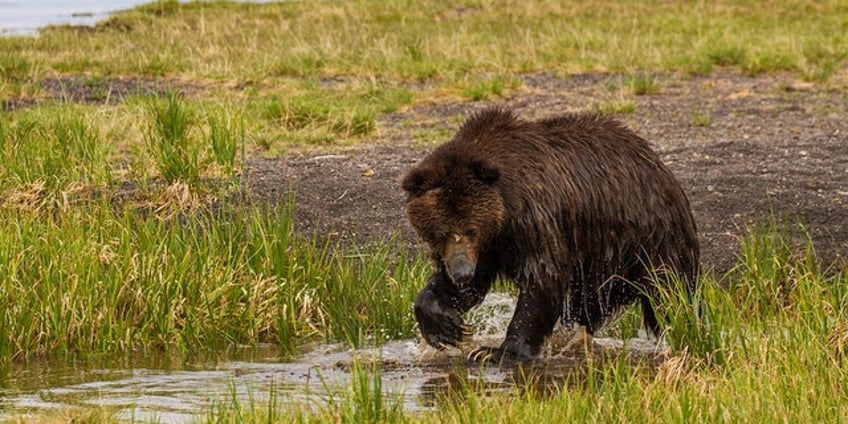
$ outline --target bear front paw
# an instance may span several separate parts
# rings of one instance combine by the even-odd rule
[[[470,340],[474,333],[474,329],[471,325],[464,323],[461,317],[457,311],[450,309],[445,310],[438,308],[416,308],[416,317],[422,336],[429,345],[441,350],[445,349],[449,346],[456,346],[463,341]]]
[[[431,289],[425,289],[419,294],[414,305],[414,312],[419,329],[423,337],[428,344],[438,349],[442,350],[449,346],[457,346],[460,342],[468,340],[473,336],[474,330],[472,326],[465,323],[460,312]]]
[[[472,326],[467,324],[461,324],[458,330],[452,329],[442,333],[430,332],[422,329],[422,334],[426,342],[431,346],[440,350],[444,350],[449,347],[455,347],[462,342],[470,339],[474,335],[474,330]]]

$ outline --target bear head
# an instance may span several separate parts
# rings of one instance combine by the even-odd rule
[[[474,276],[480,257],[489,250],[504,226],[506,215],[504,200],[498,188],[501,173],[498,167],[483,158],[469,158],[467,154],[455,155],[438,150],[426,158],[406,174],[401,185],[408,195],[406,210],[409,221],[419,236],[429,245],[432,259],[437,267],[443,267],[456,286],[461,289],[467,286]]]

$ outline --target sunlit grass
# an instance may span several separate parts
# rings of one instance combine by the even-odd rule
[[[283,95],[275,95],[261,99],[250,106],[250,110],[260,119],[260,130],[290,143],[322,144],[326,145],[339,144],[339,140],[344,140],[373,134],[377,126],[377,119],[380,114],[393,112],[410,103],[413,95],[409,90],[401,87],[378,84],[374,85],[345,82],[339,82],[343,88],[339,89],[317,87],[312,83],[307,81]]]
[[[187,183],[193,191],[208,191],[222,178],[233,180],[242,166],[247,140],[244,112],[238,106],[190,103],[173,95],[165,99],[151,98],[136,98],[116,107],[85,105],[67,105],[52,103],[20,111],[0,113],[0,191],[4,196],[0,204],[32,208],[48,205],[65,207],[94,193],[108,191],[116,184],[131,182],[146,186],[149,181],[160,181],[166,184]],[[156,198],[158,192],[142,190],[141,196]]]
[[[631,93],[638,96],[656,94],[660,92],[660,87],[658,82],[654,76],[641,74],[627,78],[626,84]]]
[[[176,94],[171,94],[160,104],[153,104],[150,111],[151,125],[146,135],[148,148],[153,158],[159,173],[168,184],[183,182],[193,186],[199,182],[201,168],[200,159],[200,146],[190,132],[197,119],[188,109]]]
[[[272,342],[288,356],[306,342],[337,340],[356,346],[414,336],[411,302],[427,274],[425,259],[400,255],[391,243],[347,249],[298,235],[292,227],[290,204],[268,210],[250,205],[210,209],[209,202],[195,201],[191,208],[168,204],[170,193],[217,196],[208,180],[236,181],[248,148],[282,151],[291,146],[335,146],[364,141],[378,132],[379,117],[419,102],[498,100],[521,88],[521,73],[543,72],[558,76],[587,72],[622,72],[625,86],[588,107],[607,114],[628,114],[636,109],[631,96],[661,93],[654,72],[708,74],[720,68],[750,75],[784,72],[825,84],[844,69],[848,49],[845,2],[576,2],[410,1],[384,1],[239,3],[164,1],[119,14],[93,28],[47,28],[37,37],[0,37],[0,101],[25,100],[21,109],[0,112],[0,295],[0,366],[38,356],[160,350],[226,349],[235,345]],[[745,238],[737,268],[718,285],[713,276],[704,277],[694,301],[679,290],[664,292],[672,356],[655,375],[618,363],[591,371],[592,383],[544,398],[526,390],[494,395],[476,393],[471,381],[460,402],[446,400],[429,412],[408,413],[381,392],[380,370],[364,363],[354,368],[350,393],[335,394],[336,401],[318,411],[274,404],[212,411],[209,422],[365,421],[487,422],[837,422],[848,421],[846,378],[848,275],[820,264],[809,245],[801,254],[784,231],[761,227]],[[143,91],[112,100],[100,81],[126,76],[194,87],[162,99]],[[79,76],[97,104],[65,104],[48,97],[41,81],[54,74]],[[635,335],[640,316],[630,311],[609,333],[626,338]],[[95,423],[110,417],[96,410],[56,419]],[[131,200],[110,198],[119,183],[135,187]],[[703,128],[712,124],[708,111],[693,111],[692,124]],[[423,132],[412,137],[438,138]]]
[[[98,125],[88,116],[71,106],[61,115],[45,110],[25,115],[16,120],[0,119],[0,161],[4,165],[0,169],[0,187],[5,189],[36,184],[42,184],[50,188],[57,189],[65,188],[71,183],[94,185],[109,184],[111,172],[107,159],[110,153],[109,148],[102,140]]]
[[[634,365],[627,359],[597,362],[587,358],[587,373],[579,383],[565,386],[552,393],[535,389],[532,384],[517,384],[514,389],[495,393],[480,388],[473,377],[453,392],[437,398],[435,406],[424,412],[399,411],[396,415],[385,415],[384,422],[642,422],[841,422],[848,419],[845,344],[848,339],[844,317],[848,310],[848,273],[826,272],[811,248],[795,250],[787,228],[765,227],[754,230],[742,241],[743,253],[737,268],[726,277],[726,285],[718,284],[711,276],[703,279],[694,299],[672,284],[663,297],[663,307],[672,322],[667,337],[670,344],[670,357],[651,372],[645,365]],[[323,409],[311,410],[295,405],[276,405],[273,422],[320,422],[375,409],[379,397],[373,392],[367,397],[353,390],[344,401],[335,400]],[[267,420],[268,412],[235,414],[227,409],[209,418],[225,417],[227,422]],[[367,377],[361,367],[352,371],[352,385],[363,388],[361,381],[379,382],[379,368]],[[391,410],[398,400],[383,395],[384,408]],[[374,413],[355,417],[375,422]],[[524,381],[533,382],[533,375],[526,375]]]
[[[697,70],[714,66],[738,66],[750,74],[784,70],[801,72],[810,67],[822,67],[845,59],[845,29],[840,20],[846,10],[841,2],[796,1],[770,5],[754,2],[715,2],[686,5],[675,2],[646,3],[629,1],[595,3],[538,1],[526,3],[475,1],[458,6],[444,1],[414,2],[395,0],[386,2],[360,1],[337,3],[284,2],[271,4],[197,3],[150,6],[123,13],[99,25],[96,31],[48,30],[38,39],[11,39],[3,43],[20,47],[27,63],[42,63],[66,73],[83,67],[106,74],[183,75],[198,77],[248,79],[271,76],[304,77],[348,75],[363,76],[373,75],[411,80],[442,78],[459,81],[485,73],[502,75],[536,69],[576,71]],[[108,44],[132,44],[133,50],[101,48]],[[27,66],[15,66],[13,73],[20,76]]]
[[[234,177],[239,165],[237,162],[239,153],[243,161],[245,154],[245,141],[246,137],[244,119],[240,113],[232,113],[226,109],[210,113],[207,116],[208,130],[205,135],[210,142],[212,155],[215,164],[221,168],[225,176]]]
[[[11,302],[3,311],[0,329],[0,358],[5,362],[31,356],[63,353],[124,352],[136,349],[204,349],[262,342],[276,342],[284,352],[294,352],[297,346],[313,339],[346,341],[355,345],[411,336],[414,324],[410,306],[427,265],[391,254],[389,244],[352,256],[326,244],[317,244],[293,235],[289,209],[262,210],[250,207],[216,212],[190,212],[166,220],[129,210],[116,212],[108,203],[94,202],[80,210],[23,213],[8,209],[0,209],[0,293]]]
[[[365,140],[376,131],[379,116],[413,103],[465,99],[476,101],[508,97],[515,90],[521,90],[521,73],[543,72],[560,77],[584,72],[613,72],[627,74],[630,94],[654,94],[660,89],[650,75],[664,73],[710,74],[720,67],[751,75],[786,71],[806,80],[826,82],[843,70],[848,53],[848,30],[841,19],[848,11],[842,2],[797,1],[768,4],[753,2],[709,2],[690,5],[677,2],[557,2],[546,0],[519,2],[470,1],[460,5],[444,1],[359,1],[341,2],[278,2],[258,4],[221,2],[161,2],[117,14],[91,29],[67,27],[46,28],[36,37],[0,37],[0,77],[0,97],[9,102],[40,100],[45,94],[41,81],[51,75],[73,75],[88,82],[127,77],[194,85],[184,100],[188,103],[233,105],[246,112],[247,146],[277,152],[293,147],[334,146]],[[631,113],[633,106],[626,101],[603,105],[604,113]],[[92,101],[109,99],[102,86],[90,87]]]

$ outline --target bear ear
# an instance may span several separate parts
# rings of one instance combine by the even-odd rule
[[[471,167],[473,173],[476,178],[486,184],[491,185],[495,183],[500,177],[500,169],[496,166],[488,161],[482,160],[476,160],[472,162]]]
[[[404,177],[401,184],[403,189],[410,195],[418,196],[427,190],[428,179],[427,172],[418,167],[409,171]]]

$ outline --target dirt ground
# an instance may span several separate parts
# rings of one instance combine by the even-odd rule
[[[721,275],[733,265],[739,253],[739,240],[751,227],[773,221],[804,224],[822,260],[844,266],[848,239],[848,92],[821,84],[804,83],[785,75],[751,77],[735,74],[720,74],[704,77],[657,75],[658,94],[636,96],[629,93],[621,76],[593,74],[560,79],[546,74],[525,75],[523,85],[505,98],[489,102],[460,101],[419,106],[381,117],[376,135],[355,149],[275,158],[253,157],[247,167],[245,178],[250,195],[265,202],[284,201],[291,186],[295,189],[296,224],[299,231],[361,244],[396,237],[401,243],[420,247],[403,213],[404,196],[398,182],[406,170],[436,145],[447,140],[468,112],[494,103],[508,105],[530,119],[570,111],[591,110],[599,105],[631,102],[635,107],[634,112],[616,115],[650,141],[681,182],[690,199],[700,233],[703,267]],[[421,134],[433,134],[422,142]],[[799,243],[804,234],[797,232]]]

